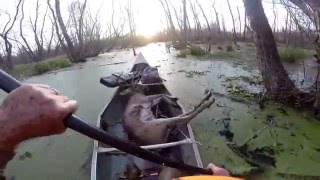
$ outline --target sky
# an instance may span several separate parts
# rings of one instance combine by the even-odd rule
[[[146,36],[150,36],[162,30],[166,27],[166,22],[164,12],[160,3],[159,0],[93,0],[88,0],[88,8],[94,15],[94,12],[100,11],[100,19],[103,30],[106,30],[108,22],[111,22],[112,7],[114,11],[114,21],[121,24],[127,16],[123,9],[124,5],[130,1],[132,5],[137,34]],[[219,14],[224,16],[227,29],[232,30],[232,21],[226,0],[198,0],[203,6],[203,8],[209,19],[215,19],[215,17],[212,6],[215,2],[215,6],[219,13]],[[25,0],[25,12],[24,31],[27,39],[32,39],[32,34],[30,30],[29,18],[34,19],[35,15],[36,0]],[[238,19],[237,6],[240,12],[240,17],[243,24],[244,16],[244,8],[242,0],[229,0],[234,13],[235,18]],[[13,15],[15,10],[15,5],[17,4],[17,0],[0,0],[0,8],[2,11],[6,11]],[[264,0],[263,4],[265,12],[269,20],[270,25],[273,26],[273,21],[274,17],[273,15],[272,0]],[[284,25],[284,19],[286,15],[286,11],[279,4],[275,6],[279,28]],[[62,16],[66,22],[68,18],[68,7],[73,0],[60,0]],[[4,25],[7,20],[7,16],[3,13],[0,12],[0,32]],[[40,10],[39,14],[44,14],[47,0],[39,0],[40,4]],[[171,3],[176,7],[179,13],[182,4],[182,0],[171,0]],[[17,22],[13,30],[14,30],[11,36],[18,36],[19,28],[19,22]],[[48,20],[45,27],[45,33],[51,32],[50,31],[52,23]],[[189,6],[189,0],[187,0],[187,9],[189,18],[192,19],[192,15]],[[200,12],[199,15],[200,20],[204,25],[205,21]],[[240,26],[238,20],[236,20],[236,27]],[[128,31],[128,26],[126,26],[125,31]],[[55,0],[51,0],[52,5]],[[83,0],[79,1],[83,3]],[[111,6],[113,2],[114,6]]]

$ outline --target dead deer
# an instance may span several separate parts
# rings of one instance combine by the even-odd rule
[[[180,107],[177,103],[177,98],[167,95],[163,94],[151,95],[147,96],[141,93],[141,91],[133,90],[135,88],[128,88],[122,92],[122,95],[126,94],[129,95],[129,100],[127,106],[125,110],[123,122],[124,128],[130,139],[134,140],[137,144],[142,145],[148,145],[166,143],[169,135],[171,131],[176,125],[180,124],[187,123],[204,110],[209,107],[214,103],[214,99],[210,99],[211,95],[211,92],[207,93],[197,106],[192,110],[184,114],[180,115],[176,117],[165,117],[157,118],[157,112],[152,111],[161,102],[164,107],[170,111],[174,111],[176,107]],[[134,85],[139,87],[138,88],[144,87],[140,85]]]

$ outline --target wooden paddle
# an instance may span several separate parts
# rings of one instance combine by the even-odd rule
[[[155,153],[141,148],[137,145],[131,142],[115,137],[104,131],[94,126],[88,124],[79,118],[72,114],[69,114],[64,121],[66,127],[70,128],[82,134],[98,141],[109,145],[122,151],[141,158],[152,162],[157,164],[166,166],[186,171],[191,173],[198,174],[204,174],[211,175],[213,174],[211,170],[197,167],[178,162],[169,159],[161,156]],[[9,93],[23,84],[5,72],[0,69],[0,88],[6,92]]]

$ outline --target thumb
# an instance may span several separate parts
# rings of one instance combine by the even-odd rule
[[[68,101],[64,103],[68,112],[68,115],[70,113],[74,113],[77,109],[78,108],[77,101],[73,100],[69,100],[71,101]]]
[[[211,170],[212,170],[213,174],[213,175],[220,176],[230,176],[228,171],[227,170],[214,165],[213,163],[210,163],[207,168]]]

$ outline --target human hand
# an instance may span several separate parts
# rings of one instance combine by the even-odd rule
[[[0,107],[0,129],[1,133],[0,142],[0,150],[4,146],[11,149],[24,140],[35,137],[44,136],[63,133],[66,129],[63,122],[66,116],[74,112],[77,108],[77,102],[73,100],[70,100],[65,96],[60,95],[60,93],[46,85],[33,85],[24,85],[11,92],[5,99],[3,103]]]
[[[211,170],[213,173],[213,175],[218,176],[230,176],[229,172],[227,170],[214,165],[215,164],[210,163],[207,168]]]

